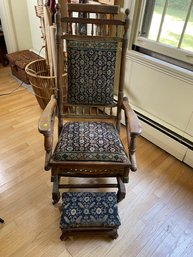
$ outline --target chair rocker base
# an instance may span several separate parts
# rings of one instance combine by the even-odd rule
[[[118,202],[122,201],[125,197],[126,195],[126,191],[125,186],[121,178],[119,177],[115,178],[117,179],[117,183],[113,184],[60,184],[60,176],[54,175],[56,176],[52,176],[51,181],[52,183],[53,181],[52,198],[52,204],[54,205],[58,203],[60,199],[60,193],[59,189],[75,189],[94,188],[118,188],[117,195],[117,202]]]

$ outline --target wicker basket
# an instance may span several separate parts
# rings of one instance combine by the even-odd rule
[[[31,62],[26,66],[25,70],[28,77],[31,85],[32,85],[35,95],[40,106],[43,110],[45,108],[50,99],[52,94],[54,94],[55,86],[55,81],[56,77],[54,76],[50,76],[49,74],[49,70],[46,64],[46,60],[44,59],[41,59]]]
[[[55,76],[49,76],[49,70],[46,64],[46,60],[44,59],[40,59],[35,61],[31,62],[26,66],[25,70],[28,77],[31,85],[32,85],[35,95],[40,106],[43,110],[45,108],[50,99],[52,94],[54,94],[55,86]]]

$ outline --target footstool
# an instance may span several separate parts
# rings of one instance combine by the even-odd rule
[[[81,234],[90,235],[107,235],[114,239],[118,238],[117,230],[120,225],[120,219],[118,214],[117,201],[117,196],[115,192],[64,192],[62,195],[62,200],[63,200],[61,216],[60,227],[62,231],[61,240],[65,240],[69,236]]]

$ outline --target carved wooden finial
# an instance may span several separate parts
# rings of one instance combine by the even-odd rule
[[[56,5],[56,11],[58,12],[60,8],[60,6],[58,2]]]
[[[61,14],[60,11],[60,4],[58,3],[57,2],[56,6],[55,19],[54,17],[55,23],[60,23]]]
[[[128,16],[130,14],[130,10],[127,8],[125,11],[126,16]]]
[[[125,19],[125,29],[126,35],[128,33],[129,23],[130,23],[129,18],[130,9],[129,11],[128,7],[125,11],[125,16],[126,14]]]

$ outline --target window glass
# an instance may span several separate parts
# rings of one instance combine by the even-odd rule
[[[151,56],[157,58],[189,70],[193,71],[193,0],[138,0],[135,11],[137,12],[139,5],[140,7],[140,15],[135,17],[138,19],[138,25],[136,28],[136,37],[131,49]]]
[[[175,47],[179,47],[178,46],[185,22],[190,3],[191,0],[185,1],[181,1],[177,0],[173,1],[174,0],[169,0],[167,5],[166,12],[164,18],[163,25],[161,31],[160,38],[159,42],[167,44]]]
[[[161,22],[162,17],[161,13],[162,14],[164,7],[165,0],[159,0],[155,1],[155,4],[152,17],[150,28],[148,36],[149,39],[156,41],[158,37],[159,30]]]
[[[140,36],[161,43],[177,48],[182,48],[188,50],[193,51],[193,13],[192,9],[193,1],[191,0],[147,0],[144,7],[143,16],[140,32]]]
[[[185,31],[181,46],[182,49],[192,51],[193,53],[193,9],[192,7],[191,11]]]

